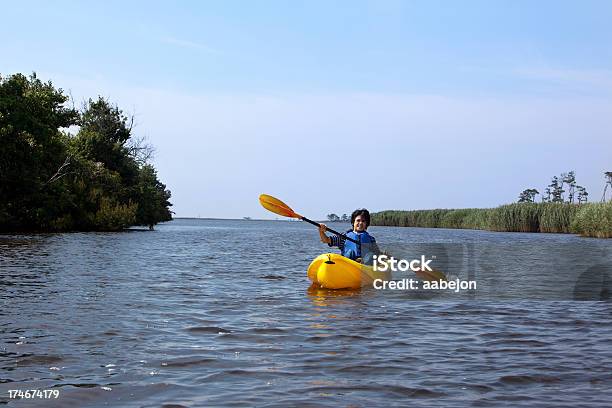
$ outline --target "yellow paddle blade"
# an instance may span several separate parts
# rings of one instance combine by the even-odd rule
[[[302,216],[294,212],[290,207],[280,200],[276,198],[266,194],[261,194],[259,197],[260,204],[265,208],[270,211],[276,214],[287,217],[296,218],[302,218]]]

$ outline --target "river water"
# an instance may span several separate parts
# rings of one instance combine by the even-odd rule
[[[580,238],[572,235],[501,233],[460,230],[370,227],[382,247],[432,253],[449,275],[478,282],[477,290],[456,293],[392,290],[333,291],[310,289],[305,270],[315,256],[331,250],[319,242],[316,228],[300,222],[204,220],[180,219],[158,226],[151,232],[0,235],[0,403],[15,406],[143,407],[252,406],[609,406],[612,396],[612,307],[610,291],[612,241]],[[57,398],[10,399],[9,390],[59,390]]]

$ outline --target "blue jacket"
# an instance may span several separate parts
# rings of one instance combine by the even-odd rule
[[[362,243],[359,245],[342,237],[334,236],[330,236],[331,240],[330,247],[338,247],[341,251],[342,256],[355,260],[358,258],[363,258],[363,255],[370,252],[368,249],[372,247],[376,242],[375,238],[366,231],[360,233],[356,233],[352,230],[350,230],[345,233],[346,236]]]

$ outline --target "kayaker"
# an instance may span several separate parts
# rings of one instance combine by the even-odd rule
[[[370,223],[370,212],[366,209],[357,209],[351,215],[351,223],[354,229],[346,231],[345,235],[357,241],[361,242],[361,246],[355,243],[336,235],[328,236],[325,233],[328,227],[324,224],[320,224],[319,232],[321,241],[327,244],[331,247],[337,247],[340,249],[342,256],[361,262],[365,259],[365,264],[371,263],[372,255],[379,253],[375,238],[366,231]]]

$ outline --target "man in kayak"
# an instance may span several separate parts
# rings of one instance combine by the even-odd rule
[[[340,249],[342,256],[349,258],[358,262],[362,262],[368,264],[372,262],[372,255],[379,253],[375,238],[366,231],[370,223],[370,212],[366,209],[356,209],[351,216],[351,222],[353,229],[346,232],[345,235],[361,243],[360,245],[336,235],[328,236],[324,233],[327,229],[326,224],[320,224],[319,232],[321,241],[327,244],[331,247],[337,247]]]

